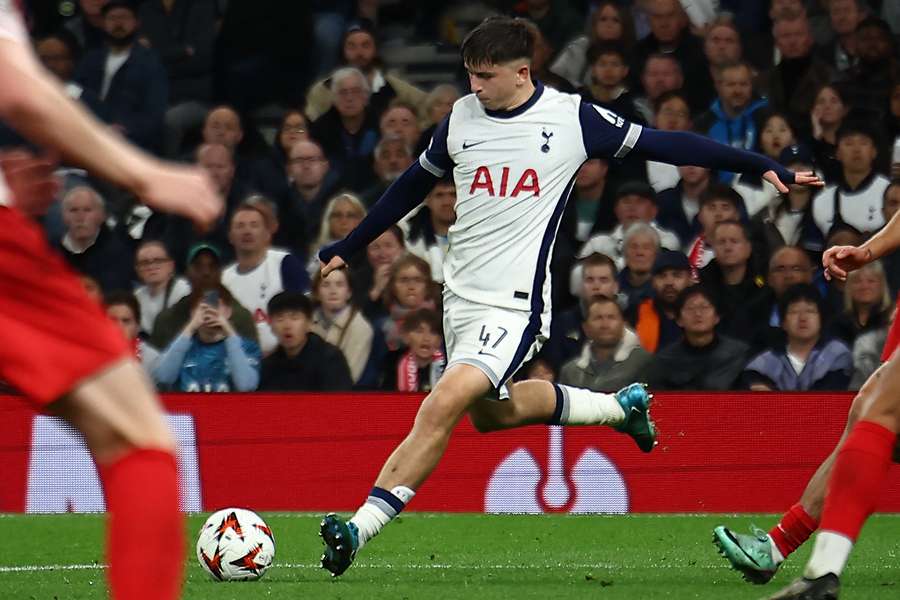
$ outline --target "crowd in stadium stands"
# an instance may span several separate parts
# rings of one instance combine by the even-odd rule
[[[132,0],[33,3],[28,12],[37,55],[71,95],[116,130],[151,153],[202,165],[226,200],[226,212],[210,231],[198,232],[184,219],[159,214],[77,170],[67,169],[59,201],[43,220],[49,237],[124,330],[142,364],[163,391],[430,390],[445,369],[441,315],[442,266],[455,216],[456,189],[451,179],[439,182],[417,210],[378,238],[344,270],[321,279],[316,251],[351,232],[386,189],[426,149],[433,131],[467,87],[464,69],[457,58],[426,86],[382,58],[383,49],[426,46],[450,53],[480,18],[499,13],[521,16],[534,24],[534,77],[649,127],[696,132],[733,146],[764,153],[793,170],[815,170],[827,181],[823,189],[793,187],[785,195],[755,176],[636,160],[588,160],[581,168],[561,223],[552,261],[554,321],[543,352],[520,373],[604,391],[638,380],[671,390],[855,390],[876,367],[900,286],[900,252],[851,274],[845,282],[824,279],[819,258],[829,244],[856,244],[880,229],[900,208],[900,3],[889,0],[473,0],[454,2],[399,0]],[[21,143],[14,131],[0,131],[3,146]]]

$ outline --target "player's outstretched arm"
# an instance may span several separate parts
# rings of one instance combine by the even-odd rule
[[[115,184],[133,192],[151,207],[187,217],[202,225],[213,221],[221,211],[222,205],[209,179],[198,169],[166,164],[138,149],[113,132],[65,94],[61,87],[35,58],[30,48],[16,40],[1,38],[0,43],[0,117],[29,140],[60,155],[64,160],[80,166]]]
[[[886,225],[868,240],[860,246],[835,246],[827,249],[823,255],[822,259],[826,277],[845,280],[849,272],[857,269],[883,256],[900,247],[900,212],[898,212]]]
[[[434,186],[438,179],[435,175],[425,169],[417,160],[389,187],[363,220],[346,238],[323,248],[319,253],[323,276],[335,269],[343,267],[348,259],[366,246],[421,203]]]
[[[676,165],[692,165],[721,170],[761,175],[783,193],[788,193],[787,184],[796,184],[820,187],[825,184],[813,172],[792,172],[773,160],[762,155],[731,147],[694,133],[662,131],[644,127],[633,149],[647,158]]]

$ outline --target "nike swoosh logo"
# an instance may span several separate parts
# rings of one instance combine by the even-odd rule
[[[478,353],[479,355],[483,355],[488,356],[495,358],[500,358],[496,355],[491,353],[484,352],[481,350],[479,350]]]
[[[472,142],[464,141],[463,146],[462,144],[462,149],[468,149],[475,146],[482,144],[488,141],[489,140],[482,140],[480,141]]]

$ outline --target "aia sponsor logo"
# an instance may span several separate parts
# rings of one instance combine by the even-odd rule
[[[517,178],[510,178],[511,172],[509,167],[503,167],[500,172],[492,174],[489,168],[481,165],[477,169],[469,190],[469,195],[474,195],[477,190],[483,190],[491,197],[499,196],[513,198],[525,193],[531,193],[536,197],[540,197],[540,185],[537,173],[533,168],[526,168]]]

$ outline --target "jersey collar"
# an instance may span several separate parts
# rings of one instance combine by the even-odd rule
[[[512,110],[492,110],[485,108],[485,113],[489,116],[495,118],[507,119],[515,117],[522,114],[534,105],[540,98],[544,90],[544,85],[540,80],[535,80],[535,90],[529,99],[523,104]]]

